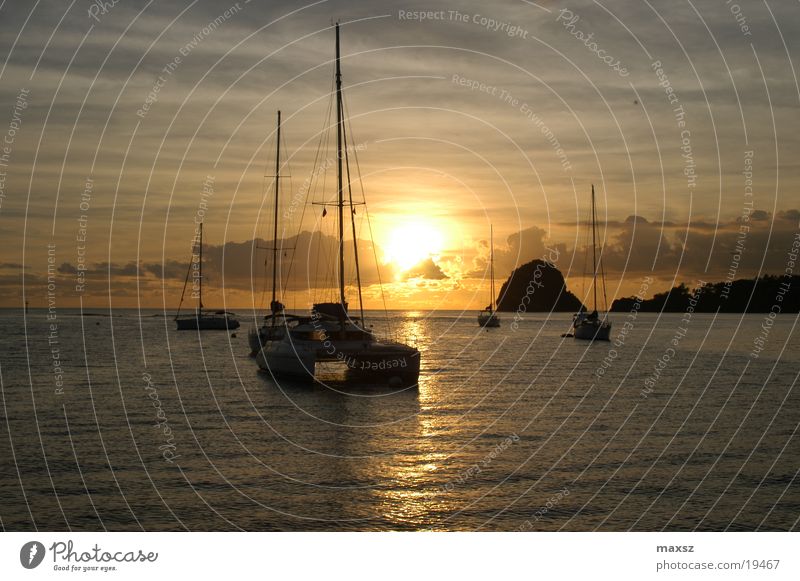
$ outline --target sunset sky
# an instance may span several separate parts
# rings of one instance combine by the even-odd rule
[[[178,303],[198,215],[204,219],[208,305],[242,309],[264,306],[264,252],[254,240],[270,238],[272,168],[276,109],[282,110],[286,166],[281,211],[287,258],[294,248],[294,265],[283,264],[288,306],[301,309],[324,294],[326,261],[333,247],[334,216],[307,202],[333,199],[334,168],[314,173],[334,152],[324,138],[333,77],[334,20],[341,21],[343,77],[346,103],[370,218],[357,211],[367,307],[381,307],[379,270],[389,308],[481,308],[488,303],[487,259],[489,226],[493,224],[498,286],[516,266],[536,258],[554,256],[572,291],[581,296],[590,188],[595,184],[610,297],[634,294],[647,274],[657,279],[650,291],[668,289],[673,283],[724,280],[734,264],[737,278],[784,271],[787,251],[800,226],[797,59],[800,25],[787,2],[666,1],[482,2],[239,2],[119,0],[115,5],[79,0],[0,3],[0,140],[0,306],[20,307],[23,290],[31,306],[46,306],[49,256],[59,305],[173,307]],[[76,290],[79,266],[86,269],[84,290]]]

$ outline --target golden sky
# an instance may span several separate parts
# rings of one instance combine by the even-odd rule
[[[424,2],[163,2],[120,1],[102,10],[90,2],[5,3],[0,10],[0,134],[0,280],[3,306],[20,306],[23,292],[33,306],[47,305],[48,261],[60,305],[173,307],[179,299],[197,218],[205,220],[207,305],[240,308],[264,306],[264,240],[269,238],[275,111],[283,111],[284,190],[281,208],[284,247],[295,249],[291,273],[283,263],[288,305],[302,308],[324,292],[326,264],[335,222],[306,201],[332,199],[333,169],[316,171],[331,155],[328,112],[333,76],[333,18],[342,21],[342,64],[350,135],[358,157],[357,198],[364,186],[373,235],[360,210],[357,223],[367,307],[381,307],[379,270],[389,308],[482,308],[487,302],[488,227],[493,224],[498,286],[516,266],[555,251],[572,291],[581,296],[590,186],[595,184],[610,296],[632,295],[648,273],[657,279],[656,291],[681,281],[723,280],[734,264],[737,278],[784,270],[788,245],[798,231],[797,30],[796,6],[780,3],[678,2],[557,3],[508,0],[490,4],[472,1],[434,5]]]

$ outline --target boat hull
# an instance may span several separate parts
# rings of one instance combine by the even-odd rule
[[[577,339],[595,341],[609,341],[610,339],[611,324],[607,322],[595,322],[585,321],[576,325],[573,330],[574,338]]]
[[[177,330],[233,330],[240,327],[240,323],[235,319],[231,317],[205,316],[188,316],[184,318],[175,318]]]
[[[270,342],[277,341],[283,338],[285,334],[285,326],[280,326],[264,325],[260,327],[251,327],[248,332],[248,340],[251,356],[256,356],[261,350],[265,346]]]
[[[366,354],[359,354],[346,361],[348,376],[356,380],[365,382],[372,381],[395,383],[399,385],[417,385],[420,369],[420,353],[416,350],[410,350],[404,353],[394,352],[373,352]]]
[[[400,386],[411,386],[417,384],[420,370],[420,354],[418,350],[402,345],[375,343],[366,347],[361,342],[357,345],[332,345],[327,348],[286,340],[269,342],[257,352],[256,358],[259,368],[277,378],[288,378],[296,380],[312,381],[317,378],[319,364],[331,363],[340,365],[348,379],[360,382],[372,382]]]
[[[316,371],[316,356],[314,352],[302,348],[298,349],[288,348],[284,345],[274,344],[267,344],[258,350],[256,360],[260,370],[268,373],[278,378],[287,378],[304,381],[312,381]]]
[[[478,323],[481,327],[488,328],[495,328],[500,327],[500,321],[498,316],[493,314],[491,315],[480,314],[478,317]]]
[[[256,356],[261,348],[261,344],[259,338],[258,328],[254,327],[248,328],[248,344],[250,348],[250,356]]]

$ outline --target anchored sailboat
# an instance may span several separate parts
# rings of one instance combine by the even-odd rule
[[[178,309],[175,318],[178,330],[232,330],[238,328],[240,324],[233,314],[223,310],[205,310],[202,302],[203,280],[202,270],[203,264],[203,224],[199,223],[199,257],[196,261],[193,247],[192,257],[186,277]],[[181,315],[180,311],[189,281],[190,274],[192,278],[192,296],[197,298],[197,306],[194,313]]]
[[[607,319],[607,310],[601,319],[597,309],[598,303],[597,291],[598,281],[598,268],[600,264],[600,278],[602,286],[604,303],[606,295],[604,274],[600,262],[597,257],[596,210],[594,186],[592,184],[591,197],[591,225],[592,247],[592,274],[593,310],[588,314],[583,307],[573,318],[573,333],[575,339],[608,341],[611,329],[611,323]]]
[[[500,319],[496,313],[494,273],[493,230],[491,224],[490,227],[490,303],[478,316],[478,324],[482,327],[488,327],[495,328],[500,326]]]
[[[281,114],[280,109],[277,114],[275,171],[274,180],[274,209],[272,247],[268,248],[272,253],[272,290],[270,306],[270,314],[266,315],[261,326],[251,328],[248,333],[248,340],[251,351],[251,355],[255,356],[268,342],[281,339],[285,335],[286,325],[289,319],[285,313],[285,308],[278,298],[278,258],[279,254],[278,239],[278,225],[281,167],[280,147],[281,143]]]
[[[337,197],[335,202],[323,204],[336,207],[338,216],[338,263],[336,271],[338,286],[338,301],[313,304],[311,316],[287,319],[284,334],[280,339],[266,342],[256,355],[259,368],[274,375],[310,379],[316,376],[318,364],[337,363],[344,366],[348,379],[357,377],[374,381],[385,381],[392,385],[416,385],[420,367],[420,354],[417,349],[399,342],[378,339],[364,324],[354,207],[351,192],[346,202],[344,176],[348,176],[348,193],[350,189],[349,159],[345,147],[346,142],[340,53],[339,27],[338,22],[335,26],[336,47],[335,54],[336,108]],[[345,289],[345,207],[350,209],[350,217],[353,228],[354,263],[360,310],[360,318],[349,313]],[[343,162],[349,164],[344,169]]]

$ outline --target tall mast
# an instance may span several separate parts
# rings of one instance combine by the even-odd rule
[[[594,310],[597,311],[597,273],[596,250],[596,224],[595,201],[594,185],[592,184],[591,196],[592,210],[592,234],[593,256],[593,296]]]
[[[494,275],[494,263],[493,240],[493,227],[490,223],[490,278],[491,290],[490,305],[492,312],[494,312],[495,298]]]
[[[200,236],[199,243],[200,241],[199,254],[199,286],[198,305],[198,309],[203,310],[202,295],[203,277],[202,273],[203,259],[203,223],[201,222],[199,226],[200,230]]]
[[[339,22],[335,24],[336,41],[335,45],[336,77],[337,125],[337,169],[338,203],[339,249],[339,297],[342,308],[346,304],[345,297],[344,245],[344,222],[343,218],[344,212],[343,179],[342,162],[343,164],[343,145],[342,141],[343,123],[342,94],[342,86],[340,57]]]
[[[275,165],[274,219],[273,238],[273,246],[272,289],[272,299],[270,307],[273,314],[277,313],[277,281],[278,277],[277,270],[278,248],[277,244],[278,228],[279,195],[280,173],[280,150],[281,128],[281,113],[278,109],[277,114],[276,160]]]

